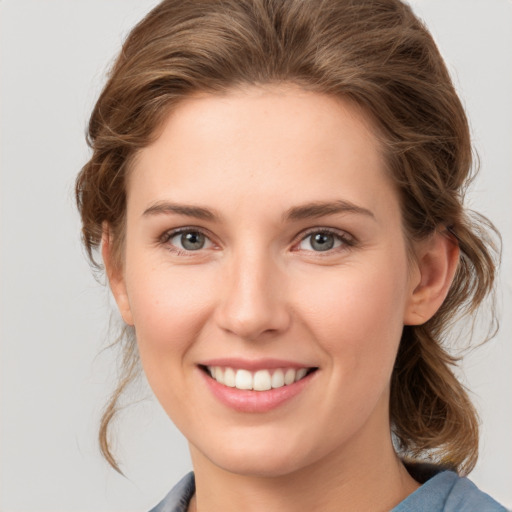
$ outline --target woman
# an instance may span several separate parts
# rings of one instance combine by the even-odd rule
[[[93,262],[95,249],[100,248],[111,288],[127,327],[124,340],[126,372],[104,415],[100,435],[103,452],[113,467],[118,468],[108,444],[108,428],[121,393],[134,375],[139,357],[155,396],[189,442],[194,470],[153,510],[430,510],[505,510],[463,477],[477,462],[478,422],[471,401],[451,370],[456,361],[442,348],[450,323],[462,314],[473,314],[494,285],[495,261],[491,223],[469,216],[461,204],[471,169],[471,147],[466,117],[433,40],[408,7],[397,0],[347,1],[254,0],[162,1],[130,34],[91,116],[89,138],[94,153],[76,181],[85,245]]]

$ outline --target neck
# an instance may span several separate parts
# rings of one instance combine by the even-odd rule
[[[321,510],[325,512],[348,510],[354,512],[371,510],[377,512],[390,510],[418,488],[418,484],[411,477],[394,452],[390,435],[383,439],[362,440],[367,449],[362,452],[358,447],[359,443],[351,439],[351,446],[302,468],[284,475],[261,476],[237,474],[220,468],[209,461],[191,445],[191,451],[196,480],[196,494],[190,509],[199,512],[209,512],[221,510],[227,512],[243,510],[249,512],[264,510],[270,512],[289,512],[299,510]]]

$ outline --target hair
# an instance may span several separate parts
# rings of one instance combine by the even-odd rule
[[[486,218],[465,210],[463,203],[465,191],[474,174],[470,136],[466,115],[433,38],[408,5],[396,0],[164,0],[133,28],[111,70],[107,82],[95,106],[89,122],[88,141],[93,153],[76,180],[76,198],[83,225],[83,241],[92,265],[102,269],[94,254],[100,246],[103,226],[108,225],[114,263],[122,266],[125,221],[127,173],[137,152],[152,142],[174,105],[197,92],[220,94],[241,86],[275,83],[292,83],[312,91],[354,101],[371,117],[383,146],[388,169],[398,191],[406,237],[410,241],[423,239],[442,229],[460,246],[460,261],[446,300],[436,314],[421,326],[405,326],[391,380],[390,419],[397,453],[408,461],[432,460],[467,474],[474,467],[478,454],[478,417],[465,388],[453,374],[458,358],[448,352],[447,335],[457,318],[472,317],[486,296],[492,293],[499,256],[498,234]],[[123,374],[104,412],[100,429],[100,444],[103,455],[115,469],[120,470],[110,448],[109,425],[119,408],[119,398],[135,376],[138,356],[135,336],[123,336]]]

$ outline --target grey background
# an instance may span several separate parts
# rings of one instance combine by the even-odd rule
[[[135,397],[149,397],[126,410],[119,426],[118,449],[128,479],[115,474],[101,458],[96,445],[96,430],[101,408],[115,379],[115,354],[100,351],[108,338],[108,321],[111,304],[107,291],[92,278],[79,243],[79,224],[73,201],[73,178],[89,154],[83,138],[87,117],[104,80],[106,70],[131,26],[155,4],[156,0],[4,0],[0,2],[0,238],[1,244],[0,373],[0,510],[4,512],[145,511],[157,502],[190,467],[186,443],[159,407],[142,380]],[[468,111],[483,170],[470,195],[470,205],[488,215],[502,231],[505,251],[499,291],[502,325],[498,338],[465,358],[464,376],[483,418],[482,455],[472,480],[505,504],[512,508],[512,403],[512,270],[511,263],[512,229],[511,201],[512,197],[512,2],[505,0],[417,0],[412,3],[433,32],[448,63]]]

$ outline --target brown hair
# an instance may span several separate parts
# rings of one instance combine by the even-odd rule
[[[98,267],[93,255],[100,244],[103,222],[109,225],[115,257],[121,262],[124,226],[126,173],[135,154],[151,142],[173,105],[194,92],[220,93],[241,85],[287,81],[320,93],[349,98],[361,106],[374,120],[383,142],[389,169],[399,191],[405,229],[409,240],[420,240],[440,228],[446,228],[462,249],[459,265],[447,298],[434,317],[421,326],[405,326],[392,378],[390,414],[397,451],[403,458],[433,460],[469,473],[478,457],[478,419],[467,393],[452,371],[457,361],[443,346],[448,328],[462,315],[472,315],[493,288],[497,256],[492,225],[485,218],[467,214],[463,206],[464,191],[472,176],[472,153],[467,118],[433,39],[408,6],[397,0],[164,0],[130,32],[93,111],[89,124],[88,141],[94,153],[77,178],[76,196],[83,223],[83,240],[92,263]],[[137,354],[134,337],[124,337],[125,372],[104,413],[100,431],[100,443],[103,454],[115,469],[119,469],[108,445],[108,424],[117,411],[119,397],[135,375]]]

